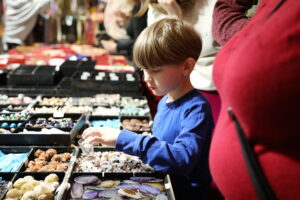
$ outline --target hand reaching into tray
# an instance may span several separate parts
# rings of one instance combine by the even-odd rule
[[[87,143],[100,143],[103,145],[111,146],[115,146],[116,141],[121,131],[117,129],[106,127],[91,127],[87,129],[83,132],[82,138],[86,140]]]

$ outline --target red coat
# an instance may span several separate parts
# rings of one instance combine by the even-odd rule
[[[228,107],[232,107],[248,138],[254,145],[255,152],[266,176],[277,197],[284,200],[294,199],[300,199],[300,0],[285,0],[275,12],[271,12],[281,0],[263,0],[254,16],[243,29],[227,42],[217,56],[214,66],[214,80],[221,97],[222,105],[220,117],[216,127],[210,154],[210,167],[214,179],[226,199],[258,199],[250,180],[234,125],[227,112]]]

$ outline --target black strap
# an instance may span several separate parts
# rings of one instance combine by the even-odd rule
[[[270,17],[272,15],[281,7],[284,2],[285,4],[285,0],[280,0],[271,11],[265,18],[265,20],[268,20]]]
[[[275,200],[277,199],[265,176],[263,172],[252,148],[248,141],[242,128],[231,107],[229,107],[228,111],[229,115],[234,122],[238,135],[238,136],[242,149],[243,156],[245,160],[248,171],[250,175],[251,181],[254,187],[257,194],[261,200]]]

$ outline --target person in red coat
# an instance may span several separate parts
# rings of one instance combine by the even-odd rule
[[[246,14],[251,7],[256,3],[255,0],[218,0],[215,5],[213,14],[213,18],[212,31],[214,39],[221,45],[223,46],[228,40],[248,23],[251,19],[251,18],[246,15]]]
[[[243,157],[241,146],[233,120],[228,116],[228,107],[232,108],[244,131],[248,140],[252,145],[263,172],[268,182],[278,199],[290,200],[300,199],[300,150],[299,146],[300,136],[300,0],[262,0],[255,14],[249,22],[225,44],[215,60],[213,77],[222,100],[222,107],[219,120],[216,126],[210,152],[210,168],[214,180],[226,199],[258,199]]]

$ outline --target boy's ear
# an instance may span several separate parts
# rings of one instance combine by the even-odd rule
[[[184,64],[184,68],[183,72],[185,76],[189,76],[190,74],[193,70],[195,66],[195,62],[196,63],[194,59],[190,57],[188,58],[187,58]]]

